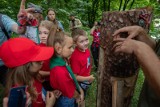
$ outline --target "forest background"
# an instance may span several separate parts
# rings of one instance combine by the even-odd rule
[[[75,14],[78,19],[80,19],[83,24],[83,29],[85,29],[88,33],[93,25],[94,21],[100,21],[102,17],[103,12],[108,11],[123,11],[138,8],[149,6],[153,7],[153,12],[152,23],[150,27],[150,35],[154,38],[160,38],[160,0],[26,0],[26,3],[31,2],[35,4],[40,5],[43,9],[43,15],[45,19],[46,14],[48,8],[54,8],[56,11],[56,18],[63,24],[65,31],[69,31],[69,15],[71,14]],[[18,13],[21,0],[0,0],[0,12],[9,16],[15,20],[17,20],[17,13]],[[88,95],[86,99],[86,107],[96,107],[96,99],[97,85],[97,81],[94,81],[94,82],[90,88],[89,87]],[[135,90],[134,96],[131,103],[131,107],[135,107],[137,106],[138,98],[140,93],[144,78],[142,71],[140,71]],[[4,89],[0,85],[0,95],[3,93]],[[1,103],[2,96],[1,95],[0,97],[0,107],[2,107],[2,101]],[[96,72],[94,72],[94,68],[93,68],[92,72],[96,77]],[[90,37],[89,35],[90,43],[92,40],[91,35]]]
[[[153,15],[152,20],[156,19],[156,22],[153,23],[151,27],[151,32],[154,37],[159,32],[156,32],[154,27],[155,23],[160,23],[159,19],[160,17],[160,0],[26,0],[26,3],[31,2],[35,4],[40,5],[43,9],[43,16],[45,17],[47,13],[46,13],[48,8],[50,8],[50,7],[55,9],[57,14],[56,18],[62,23],[66,31],[68,31],[69,21],[69,15],[71,14],[75,14],[77,18],[79,18],[82,22],[84,27],[91,28],[93,25],[94,21],[100,21],[102,16],[102,13],[106,11],[123,11],[138,8],[149,6],[153,7],[154,11],[153,10]],[[19,8],[21,0],[0,0],[0,13],[6,14],[12,18],[16,20],[18,11],[19,11]]]

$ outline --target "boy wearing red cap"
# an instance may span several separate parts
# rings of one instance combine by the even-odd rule
[[[77,28],[78,29],[75,29],[72,33],[73,40],[76,46],[74,51],[72,55],[71,56],[70,61],[71,67],[73,71],[76,76],[77,81],[81,84],[80,85],[82,88],[85,94],[86,94],[86,91],[94,79],[93,75],[90,75],[91,69],[91,59],[90,52],[88,48],[89,42],[88,37],[85,31],[81,29]],[[86,106],[85,105],[85,101],[83,101],[81,105],[82,105],[82,107]]]
[[[49,59],[53,54],[53,48],[49,47],[42,47],[38,46],[32,41],[26,38],[14,38],[4,42],[0,48],[0,57],[3,61],[5,65],[9,68],[10,68],[8,73],[7,76],[7,82],[5,92],[5,99],[8,97],[10,90],[12,87],[27,86],[27,92],[28,92],[31,99],[32,103],[31,102],[32,107],[45,107],[45,103],[42,98],[42,85],[38,80],[38,73],[41,68],[43,63],[42,61],[45,60]],[[7,104],[4,99],[4,106],[7,106]],[[55,101],[55,98],[53,98],[53,101]]]

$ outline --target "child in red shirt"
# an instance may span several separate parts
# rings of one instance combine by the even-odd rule
[[[49,43],[50,45],[48,46],[54,46],[54,47],[56,54],[56,55],[51,58],[50,65],[51,70],[50,75],[50,83],[52,87],[53,88],[61,91],[62,93],[62,95],[58,98],[56,102],[55,107],[76,107],[75,102],[78,97],[79,99],[79,95],[80,95],[82,100],[83,100],[83,91],[80,87],[72,71],[67,62],[68,59],[71,55],[73,51],[73,41],[71,37],[67,36],[68,35],[61,31],[59,33],[59,31],[55,33],[54,42]]]
[[[91,52],[93,57],[94,63],[94,64],[96,68],[95,70],[97,71],[98,65],[99,53],[100,39],[100,23],[98,22],[96,23],[95,23],[90,32],[90,35],[93,36],[93,40],[91,46]]]
[[[41,21],[41,22],[38,28],[39,32],[40,44],[40,46],[42,46],[46,47],[47,45],[47,41],[49,36],[50,32],[53,28],[54,31],[54,26],[52,22],[45,20],[46,21]],[[45,89],[50,91],[53,90],[50,85],[49,79],[50,71],[50,66],[49,68],[50,64],[49,66],[50,60],[50,59],[46,60],[45,60],[41,69],[39,72],[41,76],[43,83],[43,85]],[[52,35],[50,35],[50,36],[54,36]]]
[[[26,38],[14,38],[4,42],[0,48],[0,57],[3,61],[5,65],[9,68],[10,68],[7,77],[7,82],[5,92],[5,98],[3,99],[7,99],[9,95],[10,90],[12,87],[25,86],[23,85],[27,86],[27,90],[26,90],[29,95],[31,99],[31,106],[34,107],[45,107],[45,103],[42,96],[44,94],[42,91],[42,85],[38,80],[38,73],[42,66],[43,62],[43,60],[47,60],[48,59],[52,56],[53,52],[53,48],[51,47],[41,47],[36,45],[33,41]],[[4,107],[6,107],[8,102],[4,102]],[[55,101],[55,97],[54,100],[52,101]],[[12,57],[11,55],[12,53]]]
[[[72,55],[71,56],[70,61],[71,67],[73,71],[76,76],[77,81],[80,82],[80,85],[84,91],[84,93],[85,93],[87,89],[94,79],[93,75],[90,75],[91,69],[91,59],[90,52],[88,48],[89,42],[88,37],[85,31],[81,29],[77,28],[79,29],[75,29],[72,33],[72,36],[75,44],[76,46],[74,51]],[[82,106],[84,107],[85,105],[85,101],[83,101]]]
[[[42,20],[39,26],[39,34],[40,42],[40,46],[42,46],[46,47],[49,40],[53,40],[52,39],[50,39],[54,37],[54,33],[52,32],[55,32],[57,30],[57,26],[51,22],[46,20],[43,21]],[[40,71],[39,72],[41,76],[41,79],[44,89],[48,91],[53,91],[57,98],[61,95],[61,92],[58,90],[54,90],[54,92],[52,87],[51,87],[49,78],[50,74],[50,59],[46,60],[43,62],[43,65]]]

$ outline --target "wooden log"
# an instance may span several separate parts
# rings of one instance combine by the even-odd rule
[[[124,105],[121,107],[128,107],[130,103],[130,102],[134,89],[133,87],[133,91],[130,94],[125,101],[119,101],[124,103],[122,104],[113,103],[113,102],[117,102],[117,100],[121,97],[122,93],[120,90],[122,86],[121,82],[115,80],[112,84],[111,77],[126,78],[131,77],[135,75],[134,81],[131,81],[135,84],[138,72],[139,66],[135,56],[122,53],[118,54],[113,53],[112,48],[114,43],[113,42],[113,37],[112,35],[115,31],[116,30],[125,26],[137,25],[142,26],[148,33],[151,20],[152,12],[151,8],[144,8],[142,9],[138,9],[127,11],[118,12],[120,11],[106,12],[104,12],[102,16],[101,25],[100,47],[99,60],[98,77],[98,81],[97,102],[97,107],[118,107],[118,105]],[[125,32],[120,35],[120,36],[125,38],[129,35]]]

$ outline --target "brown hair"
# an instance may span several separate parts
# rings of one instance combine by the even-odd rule
[[[77,28],[73,30],[71,34],[72,37],[74,42],[76,42],[79,36],[87,36],[86,31],[82,30],[84,29]]]
[[[8,96],[10,89],[15,85],[19,85],[21,86],[26,85],[28,88],[27,89],[33,101],[34,100],[37,98],[37,93],[33,85],[34,80],[32,75],[29,70],[30,67],[32,63],[30,63],[32,62],[28,63],[24,65],[9,69],[9,71],[7,75],[7,80],[5,92],[5,96]]]
[[[43,22],[42,20],[39,26],[40,28],[40,26],[44,27],[50,31],[51,31],[51,30],[53,27],[53,23],[52,22],[47,20],[43,20]]]
[[[53,8],[49,8],[47,11],[47,16],[49,11],[53,11],[55,14],[55,20],[51,22],[55,23],[54,24],[58,26],[58,21],[56,19],[56,12]],[[49,21],[52,21],[48,18],[50,17],[47,17]]]
[[[70,34],[66,32],[61,31],[57,31],[57,29],[54,33],[54,38],[51,38],[48,42],[48,46],[50,46],[54,47],[56,43],[59,43],[63,46],[65,43],[66,36],[70,36]]]
[[[54,40],[55,35],[59,35],[55,32],[62,32],[62,30],[57,28],[58,27],[54,24],[53,23],[51,30],[50,28],[50,32],[47,40],[47,46],[52,46],[53,48],[54,44],[53,46]]]
[[[56,16],[56,11],[52,8],[48,8],[47,13],[47,15],[49,11],[53,11],[55,14]]]

